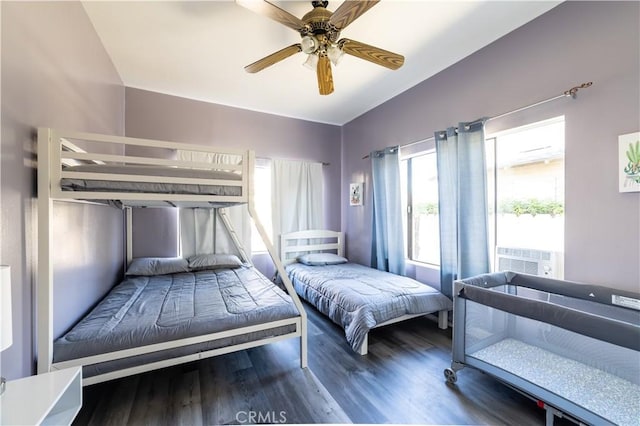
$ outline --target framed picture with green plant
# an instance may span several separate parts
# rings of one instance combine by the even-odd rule
[[[618,139],[619,143],[619,192],[640,192],[640,132],[620,135]]]

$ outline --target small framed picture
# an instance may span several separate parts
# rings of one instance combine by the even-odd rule
[[[350,186],[349,196],[350,202],[350,206],[359,206],[363,205],[363,183],[351,183]]]
[[[619,192],[636,192],[640,191],[640,132],[630,133],[631,134],[620,135],[618,139],[619,145],[619,168],[618,172],[619,176]]]

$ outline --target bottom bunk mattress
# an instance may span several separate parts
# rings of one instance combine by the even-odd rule
[[[407,315],[427,314],[443,310],[452,310],[452,301],[434,288],[410,278],[393,274],[353,263],[346,263],[331,265],[307,265],[300,263],[293,263],[287,266],[287,272],[298,294],[335,322],[344,328],[347,340],[355,351],[359,351],[369,331],[382,323]]]
[[[150,276],[129,277],[112,289],[108,294],[91,312],[64,335],[54,342],[54,363],[148,345],[235,329],[269,322],[298,317],[299,313],[290,297],[253,267],[243,266],[235,269],[223,269]],[[296,331],[295,324],[185,346],[84,366],[83,375],[87,377],[146,363],[241,343]]]

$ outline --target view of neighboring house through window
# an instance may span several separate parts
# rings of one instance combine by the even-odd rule
[[[490,211],[490,217],[494,231],[495,245],[498,251],[515,259],[533,257],[546,256],[550,262],[555,262],[553,275],[559,276],[564,248],[564,116],[499,133],[487,140],[488,162],[493,161],[495,167],[489,166],[489,185],[495,185],[490,190],[490,203],[494,204]]]
[[[560,117],[492,135],[487,139],[487,177],[490,247],[514,249],[508,252],[516,257],[536,256],[550,254],[560,270],[564,245],[564,118]],[[407,252],[410,260],[435,265],[440,264],[437,171],[437,153],[433,149],[402,159],[403,189],[405,194],[406,218]]]

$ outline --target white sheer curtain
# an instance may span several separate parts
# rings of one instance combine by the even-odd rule
[[[202,208],[195,209],[180,209],[180,233],[181,255],[187,257],[196,254],[219,253],[227,253],[238,254],[232,241],[220,219],[216,217],[214,209]],[[251,223],[246,206],[241,205],[226,208],[232,225],[247,255],[251,258]],[[225,164],[239,164],[242,156],[178,150],[177,155],[178,160],[205,162]]]
[[[181,255],[185,258],[195,254],[226,253],[240,255],[220,218],[216,216],[215,209],[207,208],[187,208],[180,210],[179,218]],[[240,205],[227,208],[228,215],[233,228],[237,235],[247,255],[251,258],[251,229],[251,224],[246,206]]]
[[[320,229],[324,227],[323,175],[322,164],[301,161],[281,160],[273,159],[272,164],[272,208],[273,240],[278,251],[279,249],[279,240],[282,233],[311,229]]]
[[[265,230],[269,238],[269,242],[273,244],[272,229],[272,192],[271,181],[272,177],[271,166],[272,160],[267,158],[255,158],[254,188],[254,200],[258,218]],[[266,246],[260,235],[255,227],[251,225],[251,248],[253,253],[267,252]]]
[[[199,151],[177,150],[177,159],[183,161],[203,162],[207,163],[228,164],[238,165],[243,160],[241,155],[201,152]]]

